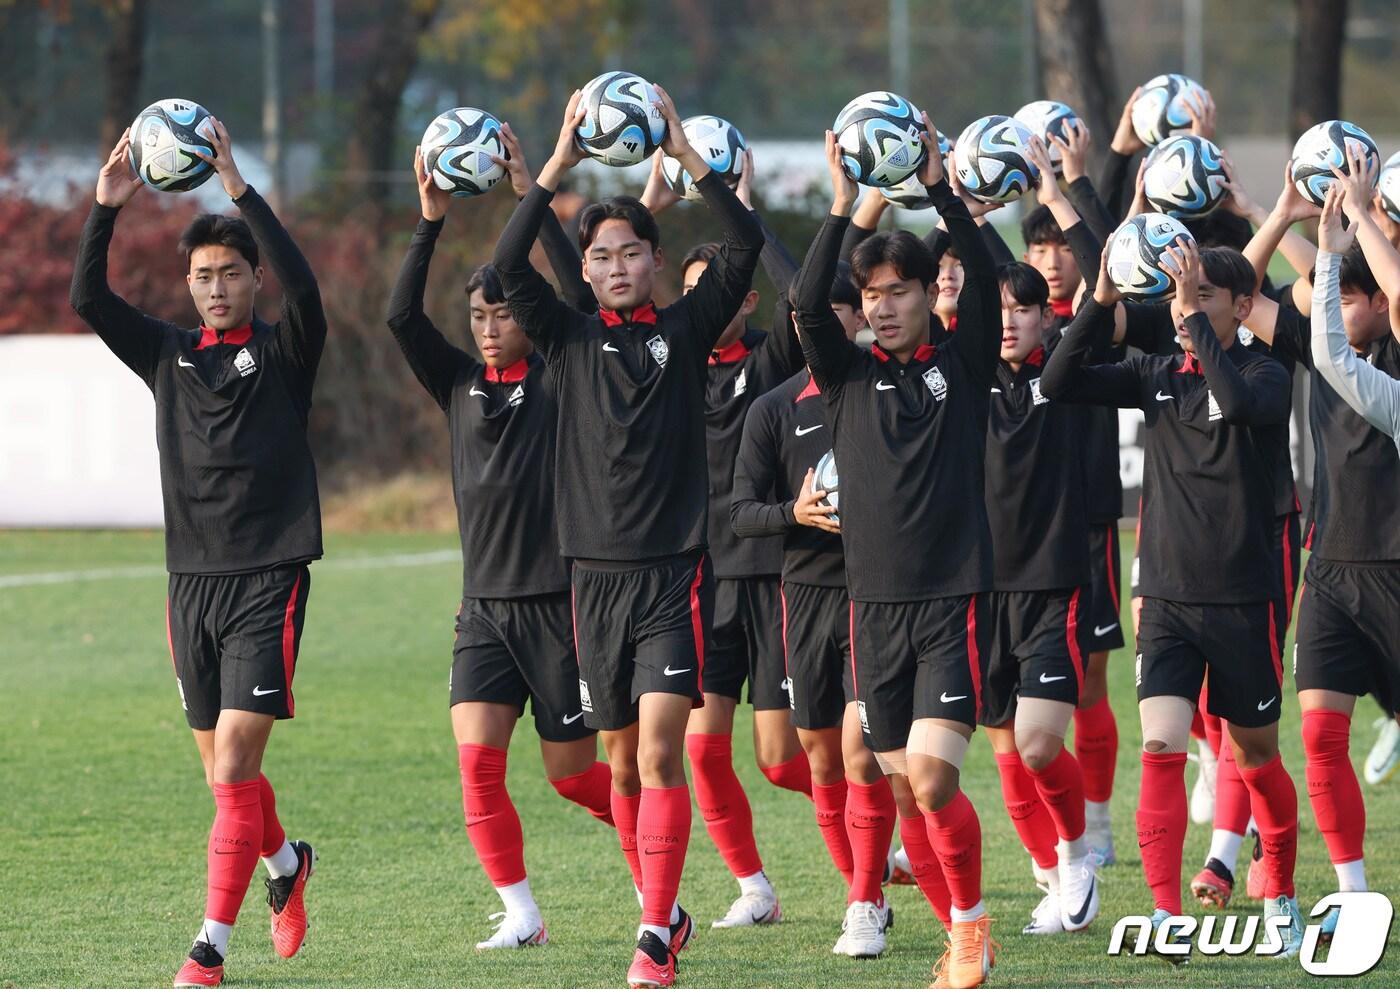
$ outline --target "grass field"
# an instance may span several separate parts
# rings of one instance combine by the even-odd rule
[[[460,572],[451,536],[344,536],[331,539],[326,561],[316,565],[296,688],[299,718],[276,729],[266,764],[289,835],[314,840],[322,862],[308,894],[313,930],[298,958],[280,961],[270,948],[260,868],[231,947],[228,984],[237,987],[622,987],[638,912],[613,833],[555,795],[540,773],[533,729],[522,721],[511,754],[510,784],[524,824],[531,878],[552,933],[549,947],[506,955],[478,956],[472,949],[499,904],[472,855],[464,833],[456,761],[447,716],[447,674]],[[162,539],[151,533],[10,533],[0,533],[0,979],[2,987],[168,986],[202,916],[205,845],[212,807],[171,675],[163,624]],[[931,914],[914,888],[893,889],[898,918],[886,957],[863,963],[831,955],[845,900],[804,799],[769,785],[754,768],[747,731],[739,731],[735,758],[753,804],[761,851],[787,915],[777,928],[719,932],[707,929],[736,893],[696,814],[682,901],[704,924],[680,971],[686,989],[745,987],[924,987],[941,944]],[[1312,982],[1294,962],[1199,958],[1180,972],[1152,959],[1106,957],[1113,918],[1150,911],[1133,833],[1138,741],[1130,653],[1114,656],[1111,687],[1122,739],[1114,814],[1120,865],[1106,870],[1103,914],[1086,934],[1036,940],[1018,934],[1038,896],[1002,803],[986,741],[975,741],[964,778],[984,828],[986,896],[1002,948],[993,986],[1293,986]],[[1333,888],[1332,872],[1306,800],[1296,698],[1289,688],[1284,703],[1284,757],[1299,783],[1302,826],[1298,880],[1303,907]],[[1368,862],[1372,883],[1394,895],[1400,872],[1400,781],[1365,791],[1369,809]],[[1352,985],[1400,986],[1400,939],[1395,930],[1380,968]],[[1372,740],[1373,703],[1360,704],[1352,750],[1358,767]],[[1209,832],[1191,827],[1184,880],[1199,867]],[[62,574],[99,568],[108,573],[76,582]]]

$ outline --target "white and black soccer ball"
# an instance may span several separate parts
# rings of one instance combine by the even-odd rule
[[[933,204],[916,172],[894,186],[879,189],[881,195],[893,205],[910,210],[922,210],[932,208]],[[952,150],[952,142],[940,131],[935,130],[937,145],[943,161],[945,172],[950,168],[949,156]]]
[[[1154,146],[1169,137],[1189,131],[1191,124],[1188,103],[1203,107],[1207,91],[1200,84],[1182,74],[1172,73],[1155,76],[1142,86],[1142,90],[1131,109],[1132,124],[1139,138],[1149,146]]]
[[[503,159],[509,157],[501,136],[501,123],[491,114],[473,107],[459,107],[441,113],[431,121],[423,136],[421,145],[425,170],[430,173],[435,185],[455,197],[462,198],[479,195],[487,191],[506,175],[506,169],[491,159],[493,155]]]
[[[981,201],[991,203],[1006,203],[1015,200],[1037,183],[1040,169],[1029,159],[1028,148],[1034,135],[1026,125],[1015,118],[1003,115],[988,115],[974,121],[965,128],[955,144],[953,156],[957,177],[968,193]]]
[[[211,156],[215,154],[212,142],[214,131],[209,112],[196,102],[180,99],[165,99],[152,104],[140,112],[130,127],[129,159],[134,172],[145,184],[156,190],[175,193],[195,189],[214,174],[212,166],[197,156],[196,151]]]
[[[1212,141],[1196,135],[1186,134],[1167,139],[1154,149],[1143,176],[1145,196],[1155,209],[1179,218],[1192,219],[1204,216],[1216,208],[1228,195],[1228,179],[1221,151]]]
[[[1381,206],[1392,221],[1400,223],[1400,151],[1389,158],[1382,167],[1378,177],[1377,188],[1380,195]]]
[[[576,132],[579,145],[588,155],[605,164],[624,167],[638,164],[652,155],[660,146],[666,134],[666,120],[657,103],[659,96],[654,86],[639,76],[623,71],[610,71],[595,77],[584,87],[581,100],[586,112]]]
[[[1115,231],[1110,239],[1107,266],[1109,276],[1126,300],[1143,302],[1160,301],[1172,293],[1174,283],[1163,266],[1163,257],[1167,248],[1174,246],[1178,238],[1194,243],[1194,237],[1178,219],[1164,213],[1148,212],[1130,218]]]
[[[1013,116],[1023,123],[1044,142],[1056,176],[1060,177],[1063,173],[1062,153],[1050,138],[1068,139],[1067,128],[1074,126],[1082,126],[1080,119],[1072,108],[1061,102],[1050,100],[1040,100],[1026,104]]]
[[[712,171],[717,172],[728,185],[735,186],[740,178],[747,143],[737,128],[722,118],[710,115],[688,117],[682,124],[683,131],[691,145],[706,161]],[[665,179],[675,193],[688,200],[699,201],[703,199],[692,178],[677,159],[664,155],[662,165]]]
[[[1334,179],[1331,169],[1335,168],[1349,175],[1348,152],[1362,151],[1368,164],[1380,162],[1376,143],[1364,129],[1347,121],[1330,120],[1315,125],[1304,132],[1295,143],[1292,154],[1291,177],[1300,194],[1316,206],[1323,205],[1327,191]]]
[[[847,173],[858,183],[878,188],[887,188],[898,184],[914,173],[923,162],[925,152],[922,137],[926,130],[920,111],[907,99],[888,91],[872,91],[852,100],[838,113],[832,128],[841,150],[842,160]]]
[[[813,483],[813,490],[825,491],[825,496],[818,504],[839,510],[839,479],[833,450],[829,450],[820,457],[815,468]],[[838,517],[834,512],[830,517],[834,521],[839,521]]]

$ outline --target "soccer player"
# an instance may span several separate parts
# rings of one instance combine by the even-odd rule
[[[543,358],[558,405],[555,502],[561,552],[570,559],[581,698],[585,724],[601,731],[613,777],[613,814],[626,855],[639,857],[643,905],[638,944],[627,978],[632,985],[666,986],[675,983],[675,958],[694,926],[675,906],[692,822],[683,758],[687,719],[703,693],[702,673],[714,601],[710,561],[706,553],[707,499],[704,420],[705,369],[716,342],[745,301],[764,241],[760,224],[687,141],[673,103],[658,87],[668,130],[661,149],[681,162],[725,227],[724,246],[689,293],[661,311],[650,301],[654,278],[662,263],[656,220],[638,200],[620,196],[586,208],[578,222],[584,273],[600,303],[596,314],[584,314],[560,301],[528,259],[558,181],[583,156],[575,137],[584,113],[578,91],[569,102],[554,153],[513,215],[497,245],[494,262],[511,312]]]
[[[965,280],[959,299],[957,332],[936,346],[930,343],[929,287],[935,276],[933,257],[919,239],[904,231],[870,237],[853,253],[851,267],[876,344],[869,353],[850,342],[827,301],[857,188],[844,170],[834,136],[828,131],[826,148],[834,195],[831,213],[819,231],[791,291],[807,363],[826,403],[841,482],[840,517],[851,609],[853,667],[861,726],[887,774],[907,774],[951,892],[953,924],[944,977],[956,989],[981,985],[991,965],[990,920],[981,896],[981,824],[959,781],[959,771],[979,711],[988,634],[984,598],[992,583],[992,547],[983,498],[982,473],[990,392],[1001,338],[995,269],[968,208],[949,187],[937,149],[931,148],[919,173],[961,256]]]
[[[306,431],[313,385],[327,330],[317,282],[304,257],[264,200],[240,175],[226,127],[212,117],[211,165],[242,218],[208,214],[195,217],[180,239],[188,265],[187,282],[201,321],[193,330],[143,313],[115,294],[107,283],[107,253],[119,211],[142,186],[128,165],[129,130],[124,133],[99,173],[95,202],[82,233],[70,297],[75,310],[122,362],[138,374],[154,394],[162,482],[169,589],[166,608],[168,638],[181,701],[215,799],[215,813],[209,840],[206,913],[188,958],[173,979],[177,988],[221,985],[230,934],[259,857],[266,866],[273,944],[279,955],[290,958],[302,946],[308,925],[303,891],[316,863],[311,844],[285,839],[272,787],[259,768],[274,722],[294,716],[292,686],[310,586],[309,563],[322,555],[317,480]],[[266,324],[253,311],[264,259],[283,289],[279,322]]]
[[[463,554],[463,595],[458,611],[450,683],[452,728],[458,750],[467,834],[504,907],[494,934],[476,944],[478,950],[519,948],[547,943],[548,935],[526,874],[521,823],[505,784],[508,746],[516,722],[530,700],[546,776],[557,792],[611,825],[609,769],[596,759],[596,733],[582,722],[566,563],[559,554],[553,502],[556,407],[539,358],[507,307],[496,270],[485,264],[465,283],[470,325],[480,360],[446,340],[422,308],[429,266],[452,197],[437,186],[418,148],[414,163],[422,213],[389,302],[388,324],[415,376],[448,417],[454,490]],[[560,282],[581,281],[579,260],[551,210],[541,235],[560,252]],[[507,124],[502,129],[511,183],[519,197],[529,192],[530,177],[520,148]]]
[[[1230,742],[1261,827],[1269,879],[1265,916],[1286,915],[1285,955],[1297,954],[1303,930],[1292,885],[1297,832],[1296,793],[1278,752],[1277,736],[1282,670],[1275,622],[1277,564],[1272,548],[1273,450],[1288,421],[1291,387],[1279,363],[1235,345],[1239,323],[1249,313],[1254,286],[1253,271],[1240,253],[1215,247],[1199,253],[1192,242],[1178,241],[1162,261],[1177,285],[1171,311],[1185,354],[1177,356],[1140,356],[1116,363],[1085,366],[1085,358],[1098,336],[1109,332],[1118,293],[1108,276],[1106,252],[1092,300],[1087,300],[1042,375],[1042,392],[1055,400],[1144,409],[1147,439],[1141,517],[1143,606],[1138,641],[1138,694],[1143,733],[1143,771],[1137,821],[1145,874],[1155,902],[1153,927],[1181,912],[1181,860],[1187,819],[1184,776],[1188,735],[1203,681],[1208,681],[1210,711],[1229,723]]]

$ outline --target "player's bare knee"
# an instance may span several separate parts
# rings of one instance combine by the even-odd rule
[[[859,751],[849,751],[844,753],[842,759],[844,774],[848,781],[867,786],[878,782],[886,775],[872,752],[862,745]]]
[[[956,796],[959,791],[960,773],[951,767],[944,765],[931,771],[910,775],[910,786],[919,808],[926,812],[935,812],[947,806]]]
[[[1024,735],[1017,734],[1017,750],[1024,765],[1032,772],[1039,772],[1048,767],[1058,756],[1064,747],[1062,738],[1039,732]]]

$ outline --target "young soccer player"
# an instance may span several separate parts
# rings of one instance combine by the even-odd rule
[[[297,954],[307,933],[305,890],[316,856],[308,842],[289,842],[278,819],[274,790],[259,768],[274,722],[294,716],[292,686],[310,586],[309,563],[323,555],[316,473],[305,430],[313,386],[327,330],[316,279],[299,250],[264,200],[240,175],[226,127],[212,117],[214,156],[207,159],[242,218],[205,214],[192,221],[179,242],[189,265],[187,280],[201,323],[192,330],[143,313],[115,294],[106,282],[108,249],[119,211],[142,186],[128,165],[129,131],[124,133],[98,175],[96,199],[81,238],[71,291],[71,305],[121,361],[141,377],[154,395],[170,577],[166,611],[168,637],[181,701],[214,796],[215,814],[209,840],[206,912],[189,956],[174,978],[176,988],[222,985],[231,931],[259,858],[266,864],[273,945],[283,958]],[[253,306],[263,278],[263,258],[283,288],[281,319],[270,325],[257,317]]]
[[[967,207],[949,187],[935,149],[919,172],[960,253],[965,272],[955,336],[931,345],[929,291],[936,270],[929,249],[908,232],[875,235],[858,247],[850,262],[877,345],[869,353],[848,341],[828,302],[841,240],[855,200],[855,185],[843,169],[834,136],[827,132],[827,153],[834,194],[832,211],[813,242],[792,292],[808,366],[827,406],[841,483],[840,511],[851,611],[853,666],[861,725],[885,772],[908,775],[952,896],[952,944],[945,971],[949,985],[962,989],[982,984],[991,965],[990,920],[982,900],[980,824],[975,810],[959,786],[959,771],[979,710],[987,636],[984,596],[991,586],[992,550],[981,484],[989,400],[999,348],[1000,322],[994,266]]]
[[[584,314],[560,301],[528,259],[558,180],[582,158],[575,134],[583,115],[578,91],[569,101],[555,150],[498,241],[494,260],[511,311],[544,360],[558,404],[555,501],[561,552],[569,558],[584,722],[601,731],[613,777],[613,814],[625,853],[639,856],[643,906],[637,949],[627,977],[632,985],[665,986],[675,983],[675,955],[687,942],[693,925],[674,908],[692,820],[683,762],[684,736],[691,709],[702,700],[703,667],[713,612],[713,578],[706,550],[707,498],[704,421],[705,368],[719,336],[743,304],[764,243],[761,225],[688,143],[671,99],[658,89],[668,128],[662,150],[681,161],[725,227],[724,246],[688,295],[659,311],[651,300],[654,277],[663,263],[655,219],[638,200],[622,196],[589,206],[579,219],[584,274],[598,299],[597,314]]]
[[[413,161],[422,214],[390,299],[387,323],[416,377],[447,416],[464,567],[450,684],[452,728],[458,750],[467,835],[504,908],[494,933],[476,944],[478,950],[519,948],[547,943],[548,935],[526,874],[520,820],[505,785],[507,752],[515,723],[530,700],[546,776],[558,793],[611,825],[609,769],[596,759],[596,733],[582,722],[566,563],[559,554],[553,502],[556,405],[544,379],[543,363],[510,313],[496,271],[488,265],[475,270],[466,285],[470,329],[480,360],[446,340],[423,309],[429,264],[452,197],[436,185],[418,150]],[[543,237],[560,253],[560,282],[581,282],[579,260],[552,211],[545,217]],[[507,124],[501,133],[510,157],[503,161],[517,195],[524,196],[532,184],[522,152]]]
[[[1141,518],[1143,606],[1138,641],[1138,692],[1143,731],[1143,774],[1137,821],[1146,877],[1155,901],[1154,926],[1181,912],[1181,862],[1186,823],[1184,771],[1190,727],[1203,680],[1208,680],[1210,711],[1230,723],[1230,740],[1261,828],[1269,877],[1265,915],[1286,915],[1285,954],[1297,954],[1303,929],[1292,886],[1297,830],[1296,794],[1278,753],[1277,736],[1282,670],[1275,622],[1277,567],[1271,543],[1276,434],[1286,428],[1292,388],[1280,364],[1236,345],[1238,324],[1249,313],[1255,279],[1247,261],[1237,252],[1179,241],[1163,262],[1177,285],[1170,309],[1185,352],[1182,356],[1143,356],[1112,364],[1085,365],[1085,358],[1098,336],[1109,332],[1118,294],[1107,274],[1106,253],[1092,300],[1087,300],[1042,376],[1042,391],[1055,400],[1144,409],[1147,442]]]

